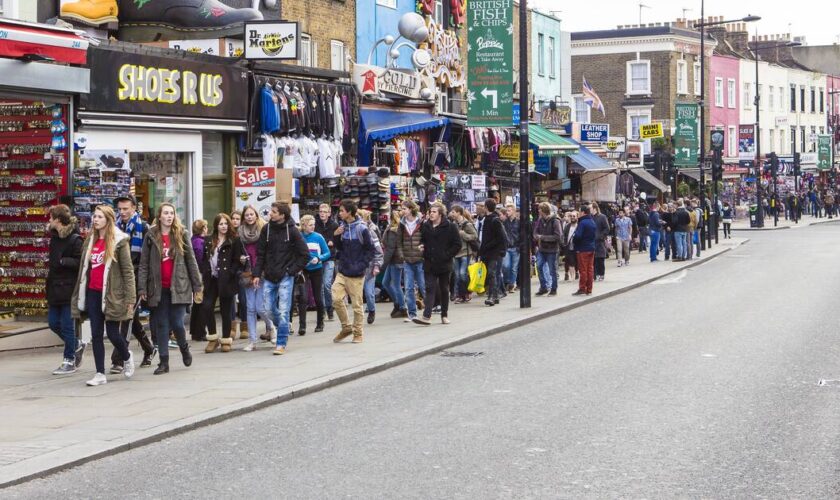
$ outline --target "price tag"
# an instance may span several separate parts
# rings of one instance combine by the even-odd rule
[[[3,200],[5,201],[0,201],[0,206],[10,206],[10,202],[7,200]]]
[[[2,231],[4,232],[0,233],[0,236],[7,237],[11,237],[11,232],[6,231]]]
[[[10,175],[10,171],[8,170],[0,170],[0,176],[8,176]]]

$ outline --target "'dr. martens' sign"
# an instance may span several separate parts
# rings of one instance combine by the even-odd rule
[[[91,94],[82,97],[82,108],[87,111],[210,118],[243,120],[247,118],[247,73],[232,66],[209,64],[182,59],[165,58],[106,50],[92,50],[89,55],[91,74]]]

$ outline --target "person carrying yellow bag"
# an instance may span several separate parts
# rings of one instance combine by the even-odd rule
[[[469,281],[468,290],[478,294],[483,294],[485,291],[485,283],[487,272],[487,268],[484,262],[479,261],[468,266]]]

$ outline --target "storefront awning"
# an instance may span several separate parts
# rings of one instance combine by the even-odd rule
[[[0,23],[0,57],[33,61],[43,61],[67,64],[82,65],[86,64],[87,60],[88,39],[81,36],[76,31],[53,26],[2,19]]]
[[[694,180],[699,182],[700,178],[700,176],[699,169],[693,168],[691,169],[681,169],[679,170],[679,174],[690,178]]]
[[[579,151],[570,155],[571,160],[577,165],[585,171],[589,172],[598,171],[608,171],[615,170],[615,168],[609,161],[598,156],[585,147],[581,145]]]
[[[538,154],[542,156],[550,156],[567,154],[577,152],[581,146],[571,140],[558,135],[537,124],[529,124],[528,129],[528,136],[530,144],[534,146],[538,149]]]
[[[430,113],[372,109],[361,109],[362,134],[367,140],[386,141],[398,136],[424,130],[442,127],[449,124],[449,118],[435,116]]]
[[[663,193],[669,192],[669,187],[647,171],[643,168],[634,168],[629,170],[630,172],[640,180],[644,182]]]

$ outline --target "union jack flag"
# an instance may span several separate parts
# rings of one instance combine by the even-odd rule
[[[584,102],[592,108],[601,111],[602,115],[605,116],[605,109],[603,103],[600,98],[595,92],[584,76],[583,79],[583,88]]]

